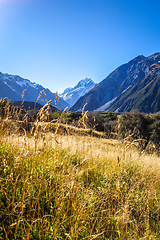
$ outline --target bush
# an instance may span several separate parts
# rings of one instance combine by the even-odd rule
[[[158,153],[160,146],[160,115],[156,114],[149,114],[139,113],[138,111],[134,111],[132,112],[123,114],[119,117],[118,132],[120,139],[123,139],[129,136],[132,141],[134,140],[141,139],[139,142],[141,149],[146,149],[147,145],[150,143],[154,144],[155,148]]]
[[[113,132],[115,132],[117,124],[117,115],[115,114],[110,113],[106,114],[102,114],[95,112],[91,112],[86,116],[88,116],[87,123],[87,127],[90,128],[95,129],[93,130],[105,132],[108,134],[112,131]]]

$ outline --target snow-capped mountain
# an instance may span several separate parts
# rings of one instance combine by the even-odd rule
[[[160,111],[160,109],[151,107],[152,108],[147,108],[147,106],[144,108],[141,106],[146,104],[147,97],[146,99],[144,96],[142,100],[142,94],[149,97],[148,93],[158,97],[156,98],[159,99],[159,95],[155,95],[155,92],[152,94],[147,87],[143,83],[149,84],[148,79],[151,81],[155,81],[155,88],[152,84],[152,90],[158,91],[159,87],[158,88],[159,81],[157,76],[159,76],[158,72],[160,71],[160,53],[156,53],[152,55],[147,57],[142,55],[138,56],[127,63],[122,65],[116,69],[111,73],[103,80],[98,84],[89,92],[82,97],[72,106],[71,111],[81,111],[84,105],[87,103],[85,110],[92,111],[96,110],[99,111],[130,111],[135,108],[139,110],[144,109],[151,112]],[[143,87],[143,91],[139,91],[138,87]],[[158,101],[152,97],[152,101],[158,102]],[[139,99],[138,104],[135,104],[138,97]],[[121,98],[122,96],[127,96],[127,98]],[[147,103],[148,104],[152,105],[152,102],[151,103]],[[132,94],[132,100],[131,97],[131,92]],[[124,99],[126,100],[124,104]],[[147,78],[147,80],[143,80]],[[141,96],[138,95],[141,94]]]
[[[22,78],[21,77],[16,75],[4,74],[0,72],[0,97],[4,98],[6,97],[12,101],[20,101],[22,97],[22,95],[21,97],[23,91],[26,90],[24,94],[24,98],[22,98],[26,101],[29,101],[36,102],[37,99],[41,91],[44,90],[46,97],[43,92],[42,95],[39,99],[38,102],[41,104],[45,104],[47,99],[48,101],[51,100],[51,105],[55,106],[56,94],[51,92],[48,88],[44,88],[44,87],[40,85],[30,81],[30,80]],[[62,110],[68,106],[68,105],[64,100],[60,98],[59,102],[57,107],[61,110]]]
[[[93,88],[96,84],[91,78],[86,77],[85,79],[80,80],[76,86],[72,88],[73,87],[66,88],[63,93],[59,95],[59,96],[64,99],[63,100],[67,102],[70,106],[71,107],[76,103],[79,98],[83,96]]]

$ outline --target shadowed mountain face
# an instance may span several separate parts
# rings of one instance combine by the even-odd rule
[[[56,95],[57,94],[53,93],[48,89],[47,89],[40,85],[32,82],[26,79],[24,79],[16,75],[14,75],[4,74],[0,72],[0,97],[5,98],[6,96],[9,100],[14,101],[20,101],[22,97],[22,93],[25,89],[24,96],[24,100],[27,101],[36,102],[37,99],[41,91],[44,91],[41,96],[38,100],[38,103],[42,104],[43,106],[46,102],[46,100],[51,100],[51,105],[55,105]],[[68,104],[62,99],[60,99],[57,107],[61,110],[62,110],[67,107]],[[45,95],[44,93],[45,91]]]
[[[13,106],[18,106],[22,107],[26,110],[39,110],[44,106],[40,104],[35,102],[27,101],[21,102],[23,101],[14,101],[12,102]],[[58,110],[57,108],[52,106],[53,105],[50,105],[50,109],[53,110],[59,111]]]
[[[137,57],[127,63],[122,65],[116,69],[90,91],[78,100],[75,104],[70,110],[73,111],[81,111],[84,105],[87,104],[85,109],[91,111],[98,110],[96,111],[100,111],[129,111],[125,109],[133,110],[136,107],[138,110],[145,109],[148,111],[146,106],[144,109],[143,105],[145,101],[138,101],[140,105],[135,105],[134,102],[138,98],[137,94],[146,95],[148,90],[151,94],[151,90],[156,89],[150,86],[143,91],[139,92],[139,88],[143,85],[147,84],[155,78],[156,78],[158,83],[158,79],[160,68],[160,53],[156,53],[148,57],[140,56]],[[134,100],[130,101],[126,101],[130,94],[132,89],[132,93],[136,92]],[[125,99],[121,97],[125,94],[126,98],[125,97],[126,107],[129,103],[130,107],[120,108],[124,100]],[[157,103],[153,103],[157,105],[157,111],[159,111]],[[153,96],[149,101],[153,100]],[[152,95],[155,96],[155,91]],[[139,96],[140,100],[142,98]],[[119,104],[116,102],[119,101]]]
[[[107,110],[109,111],[118,112],[123,112],[127,111],[128,112],[134,109],[136,109],[140,111],[140,112],[149,113],[155,113],[159,111],[160,111],[160,71],[158,71],[153,74],[148,75],[148,76],[141,81],[136,84],[128,89],[128,90],[117,98],[115,102],[111,103]]]

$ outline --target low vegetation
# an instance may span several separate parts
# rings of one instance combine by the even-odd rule
[[[61,112],[49,112],[49,102],[38,111],[33,121],[29,121],[26,112],[20,121],[19,115],[23,112],[21,108],[17,110],[12,107],[8,100],[1,100],[0,155],[0,239],[101,239],[160,239],[160,169],[158,151],[148,151],[147,146],[143,147],[143,143],[148,140],[147,145],[152,142],[152,150],[154,142],[151,137],[154,130],[153,126],[159,124],[156,116],[143,115],[151,129],[149,139],[145,138],[145,124],[143,132],[140,124],[141,114],[136,118],[135,113],[118,116],[110,113],[105,115],[88,114],[83,110],[82,114]],[[110,128],[104,128],[102,134],[97,127],[100,123],[103,127],[111,124]],[[125,127],[125,118],[129,119]],[[156,143],[154,148],[159,149]],[[52,118],[54,113],[56,117]],[[134,126],[131,130],[132,123]]]

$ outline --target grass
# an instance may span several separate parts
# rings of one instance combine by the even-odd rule
[[[148,239],[160,239],[159,232],[159,200],[160,188],[158,162],[158,157],[149,155],[141,155],[133,149],[130,149],[123,160],[123,152],[117,141],[87,137],[73,136],[58,136],[58,143],[48,134],[48,146],[44,146],[39,142],[38,150],[35,152],[34,148],[30,147],[23,148],[26,144],[22,137],[16,137],[14,142],[9,139],[4,143],[0,143],[0,159],[1,161],[0,172],[1,177],[0,194],[1,203],[0,207],[1,239],[142,239],[145,237]],[[28,139],[30,146],[34,139]],[[117,160],[118,156],[121,159],[119,164]],[[18,140],[21,144],[19,147]]]
[[[22,131],[21,134],[8,132],[4,133],[8,125],[1,129],[0,154],[0,239],[87,239],[160,239],[160,164],[160,160],[158,156],[140,152],[135,146],[131,145],[126,149],[118,140],[99,138],[66,133],[51,132],[44,127],[43,121],[38,120],[35,127],[36,135]],[[39,127],[36,126],[41,126],[41,132]]]

